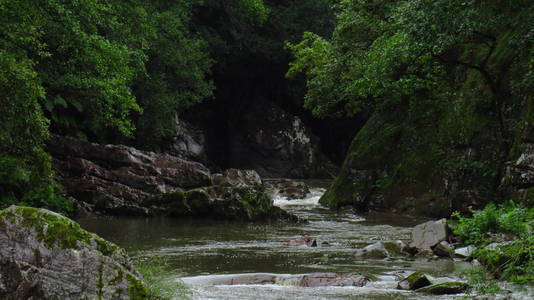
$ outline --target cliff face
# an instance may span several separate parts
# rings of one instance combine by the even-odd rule
[[[502,103],[498,114],[483,82],[461,86],[460,96],[443,103],[406,102],[402,103],[383,103],[354,138],[340,173],[320,201],[324,205],[335,208],[349,204],[361,211],[372,209],[433,216],[448,216],[453,210],[466,211],[469,206],[480,207],[491,201],[499,202],[511,199],[532,204],[534,195],[534,147],[532,98],[520,99],[511,96],[499,99]],[[474,81],[480,80],[468,72],[464,77],[475,77]]]

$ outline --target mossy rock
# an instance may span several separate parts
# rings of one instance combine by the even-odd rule
[[[153,215],[166,215],[174,217],[184,217],[209,218],[231,220],[254,221],[282,220],[287,221],[297,221],[298,218],[273,205],[273,201],[261,188],[253,187],[231,186],[211,186],[209,187],[199,188],[183,192],[178,191],[154,196],[143,204],[149,206]]]
[[[420,272],[414,272],[414,273],[405,278],[399,282],[397,287],[398,289],[407,290],[414,290],[427,286],[431,285],[431,283],[426,276],[426,275]]]
[[[124,250],[117,246],[83,229],[75,222],[49,210],[27,207],[12,206],[0,212],[0,245],[6,245],[0,248],[0,299],[26,299],[30,298],[53,299],[148,299],[148,289],[141,276],[134,268]]]
[[[435,295],[458,294],[467,292],[470,288],[469,284],[462,282],[446,282],[444,283],[436,284],[421,288],[416,291]]]

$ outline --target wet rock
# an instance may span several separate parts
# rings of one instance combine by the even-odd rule
[[[374,259],[381,259],[389,257],[390,255],[388,251],[382,242],[378,242],[374,244],[372,244],[367,246],[362,249],[358,249],[356,252],[356,256],[363,258]]]
[[[468,259],[472,257],[473,252],[476,248],[475,246],[469,245],[470,246],[455,249],[454,252],[455,257],[466,259]]]
[[[140,275],[134,268],[124,250],[80,228],[78,224],[67,218],[47,210],[25,207],[12,206],[0,212],[0,298],[7,299],[148,299],[147,288]]]
[[[88,207],[99,213],[110,214],[135,215],[146,215],[149,211],[140,204],[152,195],[210,185],[210,174],[208,169],[199,163],[184,160],[168,154],[143,151],[134,148],[121,145],[103,145],[81,141],[54,135],[50,140],[48,148],[53,157],[53,166],[68,195],[86,203]]]
[[[317,244],[316,239],[306,235],[303,236],[298,238],[290,241],[286,244],[289,246],[302,246],[313,247],[317,247]]]
[[[436,284],[421,288],[416,291],[435,295],[458,294],[466,292],[470,287],[467,283],[461,282],[448,282],[444,283]]]
[[[304,182],[287,179],[281,180],[271,180],[266,186],[269,193],[273,195],[278,195],[287,199],[302,199],[306,197],[310,193],[310,189],[308,185]]]
[[[230,279],[226,284],[231,285],[240,285],[261,284],[274,284],[276,280],[276,276],[268,274],[249,274],[251,275],[247,275],[237,276],[235,277]]]
[[[382,242],[385,248],[386,248],[390,255],[404,255],[409,254],[409,248],[404,242],[400,240],[395,240],[397,241],[390,241]]]
[[[441,257],[452,257],[453,251],[454,253],[454,248],[446,241],[440,241],[433,249],[433,253]]]
[[[183,192],[179,191],[154,196],[143,202],[143,206],[148,207],[151,215],[169,216],[176,217],[205,217],[229,220],[257,221],[280,220],[295,222],[300,220],[295,216],[278,207],[273,205],[273,200],[269,197],[260,189],[249,187],[227,186],[212,186],[195,189]]]
[[[214,185],[231,186],[249,186],[253,187],[262,185],[262,181],[261,178],[257,172],[253,170],[249,170],[227,169],[222,174],[218,173],[212,175],[212,182]]]
[[[411,236],[411,240],[410,247],[414,247],[423,250],[432,248],[440,242],[447,240],[448,231],[446,223],[446,219],[441,219],[437,221],[431,221],[420,224],[414,227]]]
[[[299,282],[298,286],[307,287],[313,287],[336,286],[355,286],[360,287],[365,285],[369,281],[365,276],[353,274],[347,274],[325,273],[313,273],[308,275],[304,275]]]
[[[419,272],[415,272],[402,280],[398,283],[397,289],[406,290],[414,290],[427,286],[431,285],[431,283],[428,279],[423,273]]]

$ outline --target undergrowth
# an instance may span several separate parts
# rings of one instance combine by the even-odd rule
[[[457,213],[452,214],[457,219],[449,222],[452,231],[462,243],[476,246],[473,257],[479,260],[493,278],[508,280],[517,283],[534,283],[534,207],[525,207],[510,201],[501,205],[489,204],[482,210],[472,210],[472,217],[464,217]]]
[[[167,261],[162,257],[147,257],[137,259],[134,263],[136,268],[143,277],[147,284],[149,290],[148,295],[150,300],[159,300],[182,299],[191,299],[192,294],[192,290],[180,280],[176,280],[165,275],[169,273],[171,267]]]

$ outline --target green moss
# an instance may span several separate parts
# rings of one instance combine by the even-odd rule
[[[134,276],[130,274],[126,274],[126,277],[129,283],[128,288],[130,299],[135,300],[140,300],[149,299],[149,295],[147,286],[141,281],[139,280]]]
[[[468,291],[470,287],[469,284],[462,282],[447,282],[445,283],[437,284],[426,287],[421,288],[416,291],[418,292],[422,292],[431,294],[435,295],[454,294],[464,293],[464,292]]]
[[[75,222],[67,218],[62,216],[44,212],[37,208],[25,207],[18,207],[14,210],[6,210],[0,211],[0,217],[9,219],[11,223],[20,220],[19,227],[30,228],[34,228],[37,233],[37,238],[48,246],[56,246],[65,249],[79,249],[79,243],[89,243],[94,235],[84,230]]]

